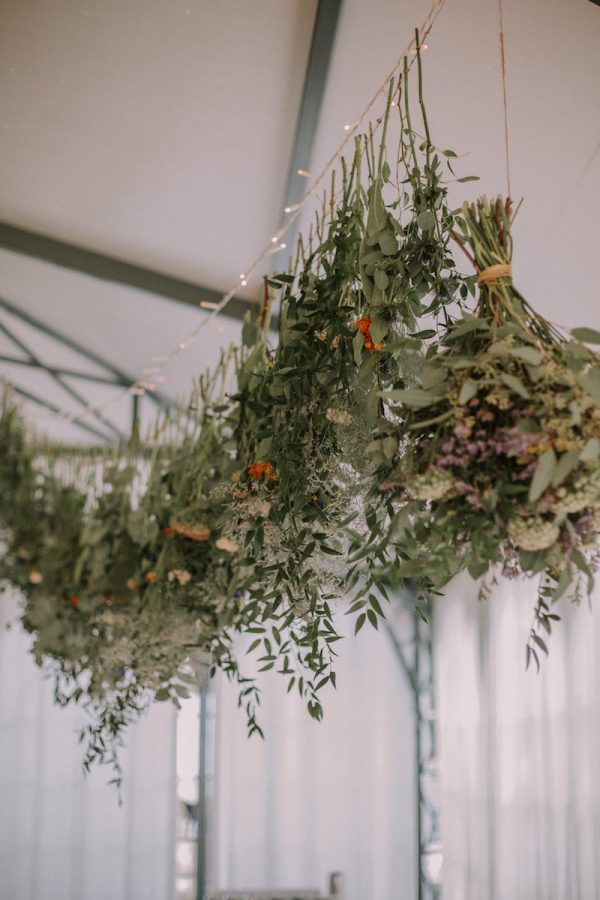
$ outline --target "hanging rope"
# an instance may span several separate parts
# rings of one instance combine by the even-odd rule
[[[512,193],[511,188],[510,163],[509,135],[507,90],[505,40],[504,27],[504,0],[498,0],[499,10],[499,42],[502,82],[503,96],[504,124],[505,159],[507,184],[507,200],[511,197]]]

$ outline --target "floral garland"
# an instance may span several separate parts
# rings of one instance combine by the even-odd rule
[[[30,439],[7,391],[0,414],[1,581],[17,586],[25,597],[23,624],[34,636],[34,658],[53,670],[58,703],[81,702],[91,712],[85,766],[97,759],[116,763],[123,728],[154,700],[179,701],[197,681],[200,662],[237,679],[250,733],[260,733],[257,686],[245,676],[233,650],[237,635],[246,635],[264,670],[277,669],[304,700],[314,719],[322,718],[321,690],[335,681],[336,605],[356,615],[356,630],[379,623],[391,583],[416,578],[424,594],[435,593],[461,568],[478,578],[498,565],[505,575],[545,573],[528,651],[534,659],[555,616],[550,605],[583,575],[591,582],[600,498],[600,368],[596,355],[581,342],[600,340],[600,335],[583,329],[567,339],[534,312],[512,286],[510,275],[512,209],[508,200],[451,210],[446,180],[455,153],[434,150],[422,98],[421,59],[417,53],[419,106],[425,138],[416,137],[407,88],[408,67],[390,87],[384,115],[356,142],[354,156],[331,187],[291,270],[269,279],[257,321],[245,320],[240,348],[231,348],[213,374],[202,378],[187,408],[158,423],[147,446],[136,440],[107,460],[87,455],[78,462]],[[478,277],[460,275],[451,250],[458,243],[468,253]],[[398,115],[399,149],[393,170],[387,159],[391,114]],[[276,346],[269,345],[272,292],[279,300]],[[473,312],[467,312],[479,282],[479,299]]]

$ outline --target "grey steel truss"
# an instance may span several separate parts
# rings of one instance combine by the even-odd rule
[[[443,858],[440,828],[440,817],[436,799],[438,775],[438,765],[433,643],[432,638],[432,609],[427,610],[428,622],[423,621],[416,613],[417,599],[414,587],[408,585],[400,594],[396,594],[397,610],[386,613],[385,628],[390,638],[402,669],[409,683],[413,699],[415,720],[415,753],[417,772],[416,816],[418,855],[418,900],[439,900],[441,893],[442,864]]]
[[[24,367],[36,368],[46,372],[60,388],[73,398],[83,410],[88,406],[86,398],[65,379],[74,379],[119,387],[130,387],[134,380],[119,368],[88,348],[44,322],[27,313],[5,299],[0,298],[0,309],[60,344],[75,352],[104,370],[107,375],[100,375],[79,370],[53,366],[45,363],[41,358],[23,339],[16,335],[6,322],[0,319],[0,330],[16,348],[23,353],[25,357],[16,357],[6,354],[0,355],[0,361]],[[72,423],[107,443],[121,440],[125,437],[113,423],[97,411],[92,416],[103,428],[99,429],[75,416]],[[62,411],[60,407],[40,396],[15,385],[14,390],[25,398],[59,415]],[[158,392],[149,392],[146,396],[162,409],[167,409],[172,405],[170,400]],[[137,420],[138,397],[133,398],[133,416]]]

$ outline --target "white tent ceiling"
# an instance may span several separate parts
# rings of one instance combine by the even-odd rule
[[[0,220],[221,292],[227,291],[279,226],[317,6],[316,0],[104,0],[100,5],[72,0],[3,0],[0,9]],[[546,314],[566,324],[600,326],[597,211],[600,206],[600,9],[587,0],[505,0],[514,196],[526,198],[515,232],[515,278],[522,291]],[[104,358],[131,378],[188,334],[204,312],[196,306],[85,275],[6,249],[0,251],[0,297]],[[505,190],[496,0],[448,0],[429,39],[425,60],[428,105],[434,141],[465,155],[460,174],[479,174],[481,182],[455,187],[455,201]],[[426,15],[430,0],[343,0],[312,158],[304,163],[317,173],[344,136],[344,124],[353,121]],[[187,390],[193,377],[216,360],[220,348],[239,335],[239,321],[219,316],[169,369],[164,391],[174,397]],[[105,371],[1,310],[0,321],[48,364],[107,375]],[[34,368],[0,362],[0,375],[74,413],[79,405],[48,374]],[[64,440],[81,439],[81,431],[27,403],[40,428]],[[64,378],[92,404],[115,394],[115,388]],[[120,429],[128,430],[130,402],[112,405],[109,415]],[[6,336],[0,336],[0,356],[24,356]],[[254,280],[242,294],[256,298],[260,286]]]

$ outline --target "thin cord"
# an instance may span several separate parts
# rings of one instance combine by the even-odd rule
[[[503,96],[504,124],[505,157],[507,186],[507,200],[512,196],[511,186],[510,165],[509,135],[508,112],[508,104],[506,74],[505,36],[504,31],[504,0],[498,0],[499,8],[499,43],[501,67]]]

